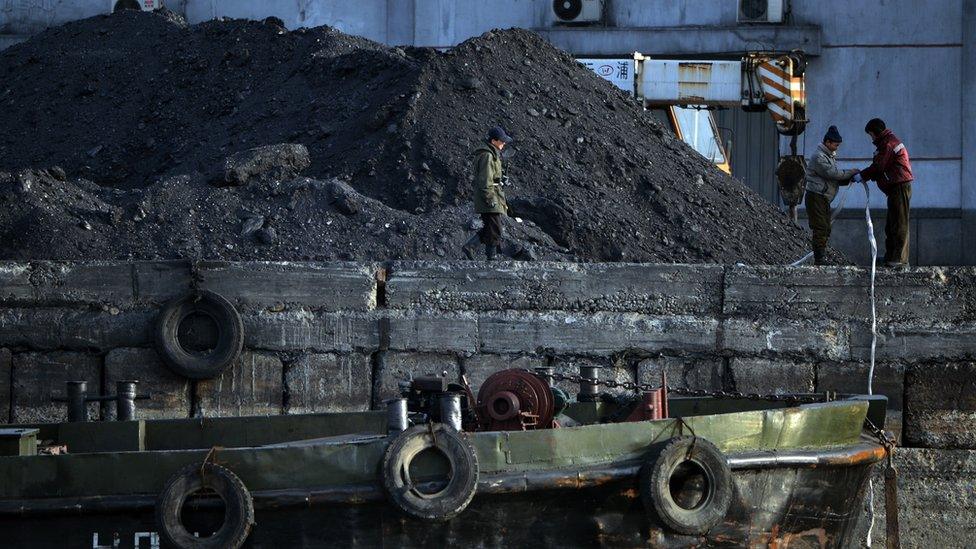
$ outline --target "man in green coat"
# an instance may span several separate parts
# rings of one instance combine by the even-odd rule
[[[816,265],[826,265],[826,249],[831,231],[831,203],[838,191],[839,186],[848,184],[853,176],[859,172],[855,169],[843,170],[836,167],[836,152],[841,145],[842,139],[836,126],[830,126],[822,142],[808,162],[806,172],[806,192],[805,201],[809,224],[812,231],[812,246]]]
[[[502,241],[502,216],[508,214],[508,207],[502,186],[506,179],[502,164],[501,152],[512,139],[502,128],[496,126],[489,130],[486,142],[473,152],[473,196],[475,211],[482,216],[483,226],[478,235],[480,241],[485,247],[485,253],[488,260],[494,259],[498,252]]]

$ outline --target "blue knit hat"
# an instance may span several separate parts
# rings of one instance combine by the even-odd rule
[[[824,141],[830,141],[838,143],[842,143],[842,138],[836,126],[831,125],[828,129],[824,137]]]
[[[495,126],[489,130],[488,135],[488,141],[497,139],[505,143],[510,143],[513,139],[507,134],[503,128],[499,126]]]

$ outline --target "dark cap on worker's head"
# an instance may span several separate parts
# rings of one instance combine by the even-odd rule
[[[865,132],[874,135],[879,135],[886,130],[886,124],[882,119],[878,118],[873,118],[867,122],[865,128]]]
[[[829,141],[837,143],[842,143],[842,138],[836,126],[831,125],[828,129],[823,139],[825,141]]]
[[[491,128],[488,132],[488,140],[499,140],[505,143],[510,143],[512,139],[504,130],[501,126],[496,126]]]

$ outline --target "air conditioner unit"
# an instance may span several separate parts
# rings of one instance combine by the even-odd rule
[[[741,23],[782,23],[784,14],[784,0],[739,0],[738,4],[737,21]]]
[[[153,11],[163,7],[163,0],[110,0],[112,11],[129,10]]]
[[[603,0],[554,0],[552,6],[553,13],[555,17],[555,22],[563,24],[584,23],[593,23],[602,21],[603,17]]]

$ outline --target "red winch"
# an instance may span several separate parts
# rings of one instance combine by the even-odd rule
[[[489,377],[480,388],[475,408],[481,429],[489,431],[546,429],[553,428],[554,410],[554,398],[548,384],[533,373],[522,370],[510,369],[497,372]]]
[[[667,379],[662,373],[661,385],[656,387],[612,380],[600,380],[599,366],[582,366],[578,375],[558,374],[550,367],[535,370],[509,369],[496,372],[484,380],[476,399],[464,375],[458,383],[448,381],[445,373],[439,376],[420,376],[403,387],[403,402],[396,416],[398,426],[408,425],[408,416],[414,421],[448,423],[466,431],[519,431],[558,428],[561,424],[555,417],[571,407],[566,419],[571,425],[576,423],[578,414],[600,422],[627,422],[656,420],[669,417]],[[580,384],[575,403],[570,403],[570,395],[553,384],[557,380]],[[624,392],[600,392],[601,386],[611,389],[623,389]]]

